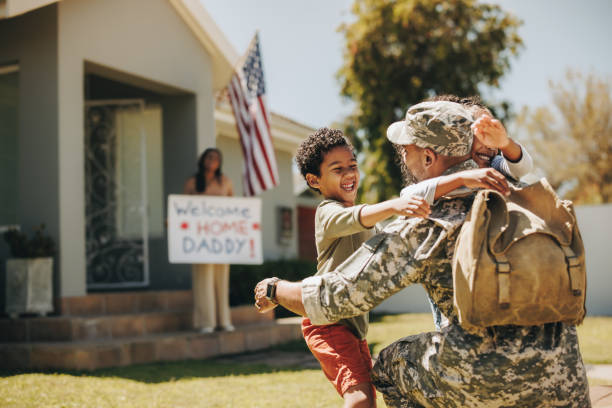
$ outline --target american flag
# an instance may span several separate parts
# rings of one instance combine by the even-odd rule
[[[265,102],[265,87],[258,35],[256,34],[248,50],[244,65],[234,74],[228,87],[228,91],[240,139],[244,158],[243,181],[245,196],[251,196],[256,195],[277,185],[279,179],[275,155],[271,140],[271,134]]]

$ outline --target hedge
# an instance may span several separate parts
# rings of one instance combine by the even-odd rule
[[[249,305],[253,305],[254,301],[254,288],[257,283],[263,279],[275,276],[284,279],[292,281],[299,281],[316,273],[316,263],[311,261],[301,260],[287,260],[267,261],[260,265],[231,265],[230,270],[230,306]],[[276,311],[276,317],[294,316],[294,314],[280,307]]]

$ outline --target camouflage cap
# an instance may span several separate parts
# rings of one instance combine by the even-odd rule
[[[412,106],[407,111],[405,120],[394,123],[387,128],[387,137],[392,143],[402,145],[409,145],[413,144],[423,148],[429,148],[439,154],[449,156],[463,156],[471,152],[473,136],[471,126],[474,121],[471,112],[459,103],[444,101],[423,102]]]

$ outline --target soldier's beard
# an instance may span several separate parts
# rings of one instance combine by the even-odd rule
[[[406,186],[418,183],[418,180],[410,170],[402,158],[403,154],[404,146],[395,144],[393,144],[395,151],[395,163],[399,166],[402,176],[403,181],[403,185]]]

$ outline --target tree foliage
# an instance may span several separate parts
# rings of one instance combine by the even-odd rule
[[[338,73],[342,88],[342,94],[356,102],[356,111],[346,121],[346,133],[352,137],[358,151],[363,153],[362,169],[365,173],[362,185],[362,197],[367,201],[377,201],[398,194],[401,184],[400,171],[394,163],[393,147],[385,139],[386,128],[390,123],[402,119],[407,107],[433,95],[449,93],[465,96],[479,94],[480,85],[498,86],[499,79],[510,67],[510,58],[517,53],[523,43],[516,30],[522,22],[502,11],[499,6],[479,3],[473,0],[356,0],[352,9],[355,19],[352,23],[342,25],[339,29],[345,36],[344,62]]]
[[[551,81],[550,86],[552,94],[552,108],[542,107],[530,110],[525,107],[517,119],[517,125],[527,147],[534,157],[535,165],[543,171],[551,184],[561,195],[577,203],[594,204],[612,202],[612,82],[592,74],[584,75],[576,72],[568,71],[565,80],[557,82]]]

